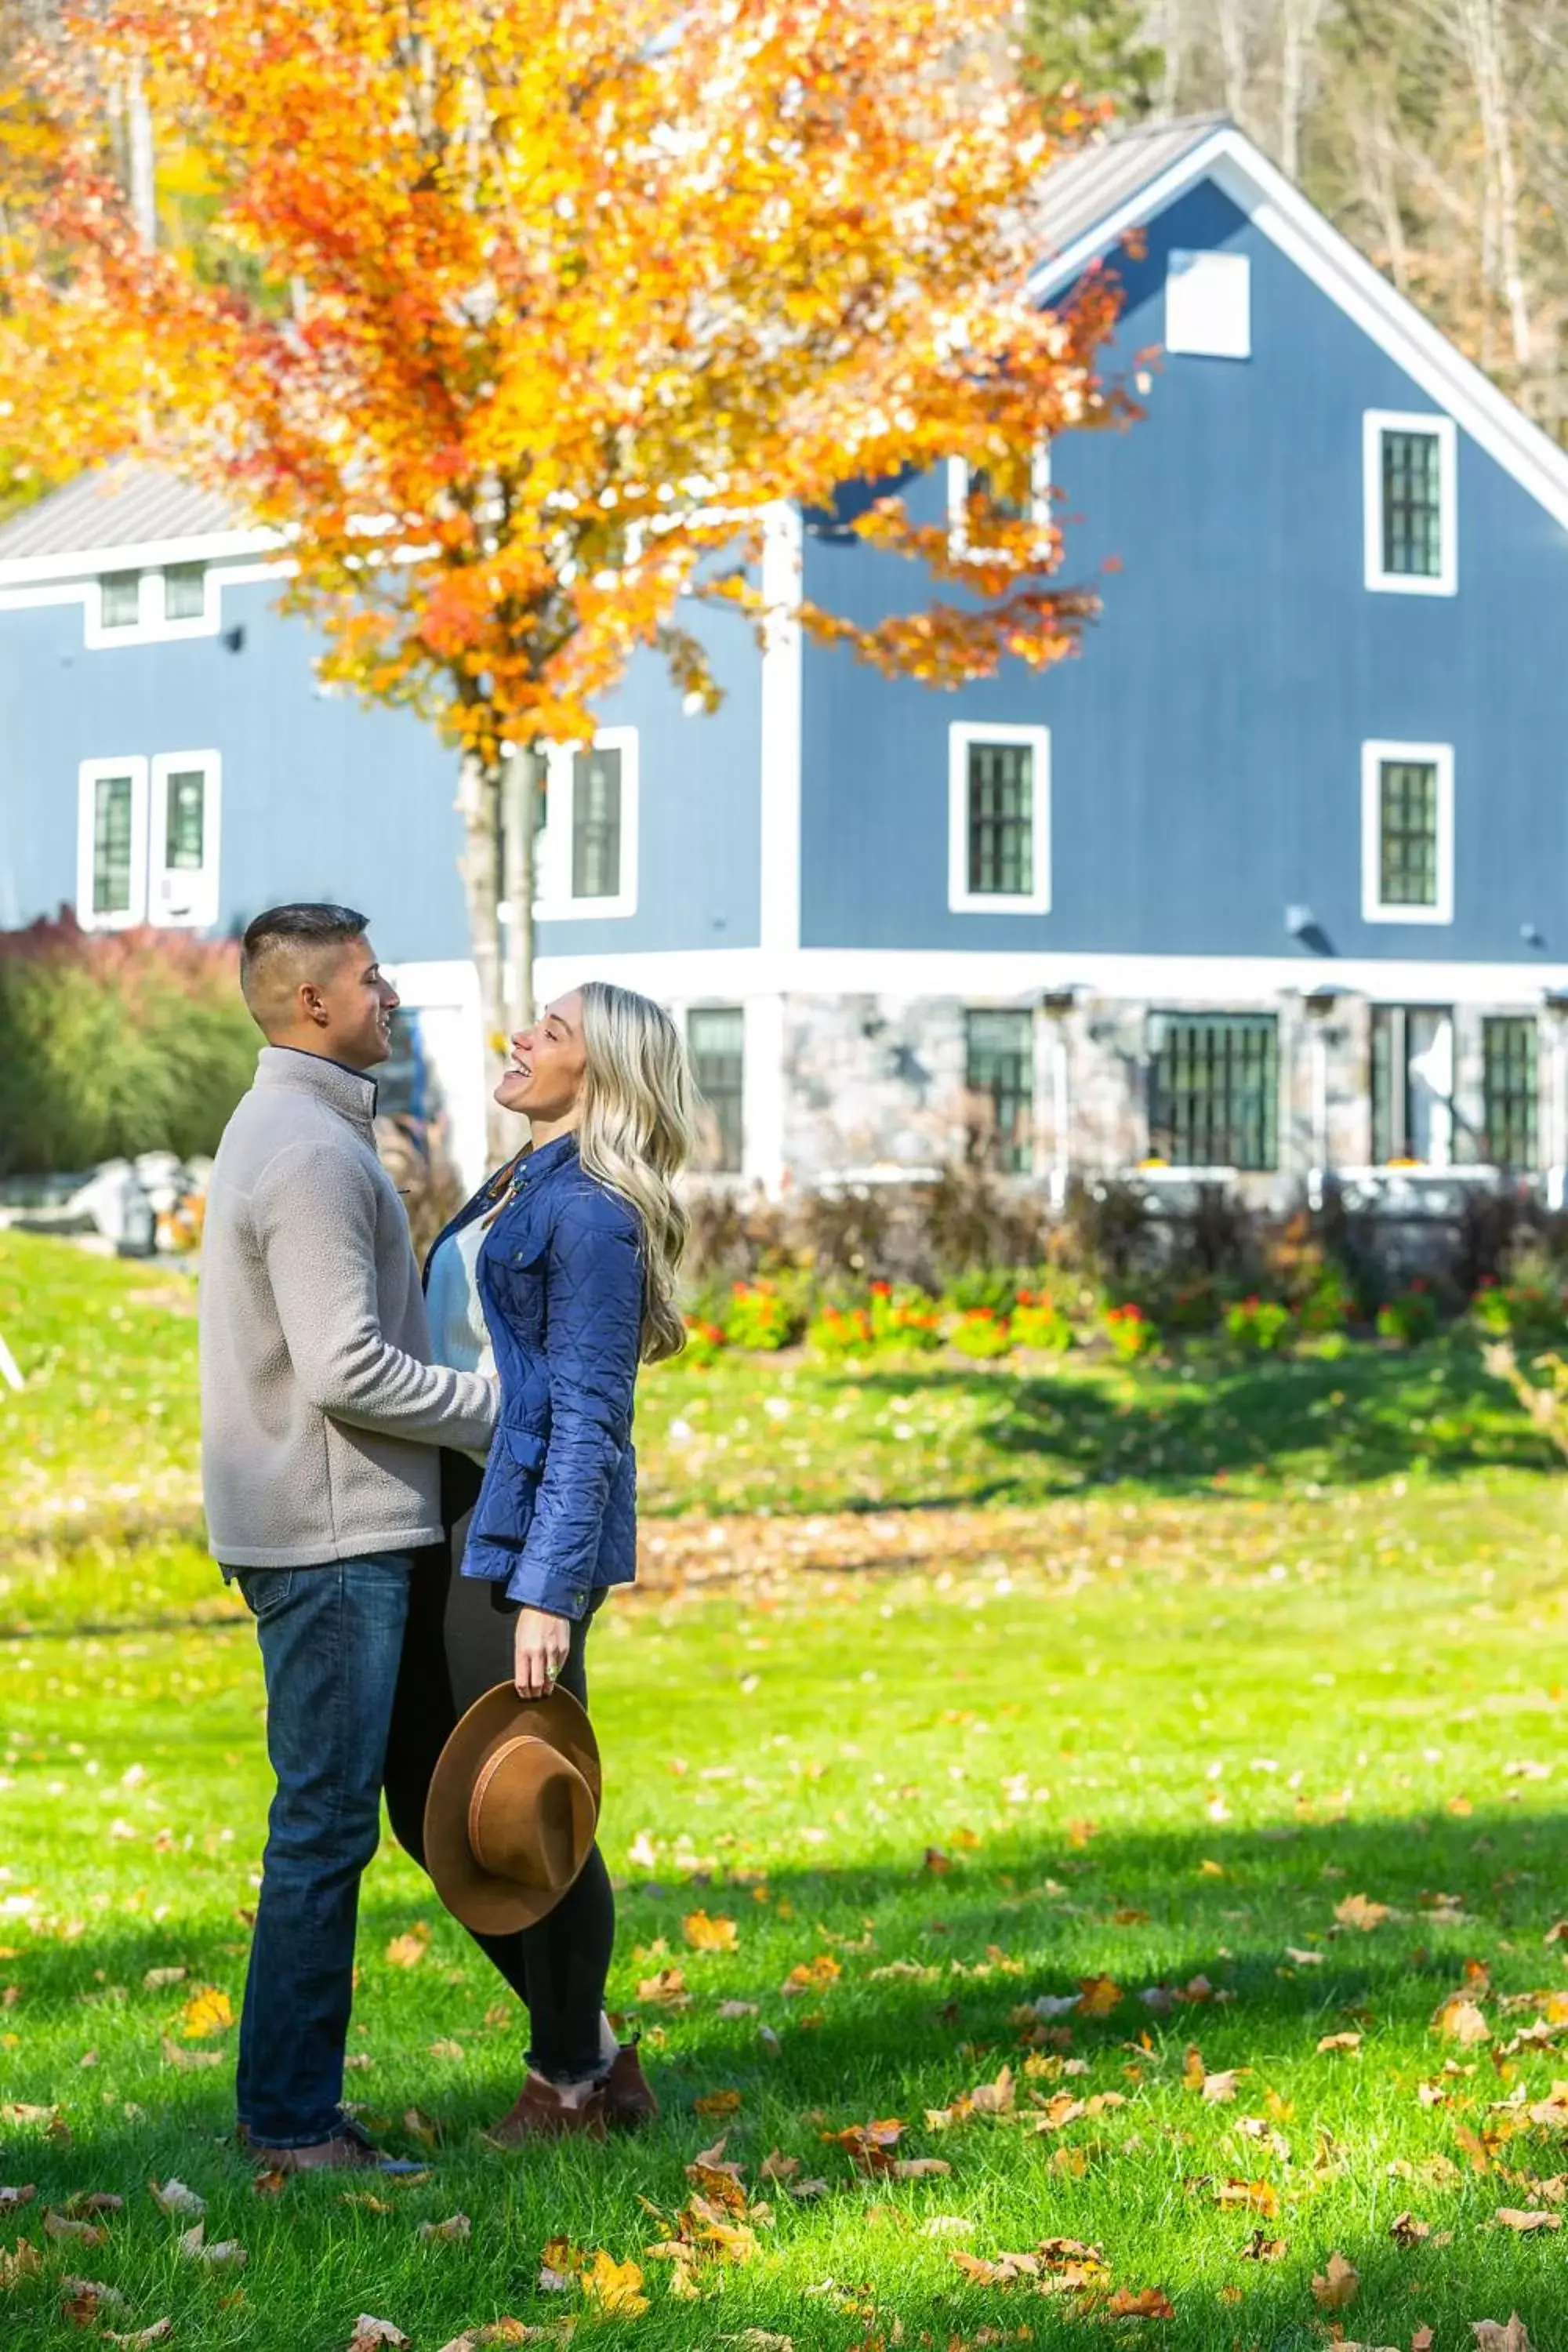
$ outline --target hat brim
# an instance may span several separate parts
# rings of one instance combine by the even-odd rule
[[[473,1854],[468,1833],[468,1802],[480,1768],[500,1740],[521,1736],[544,1740],[581,1773],[589,1789],[596,1823],[602,1799],[602,1768],[596,1739],[585,1710],[570,1693],[558,1687],[543,1699],[523,1699],[510,1682],[494,1686],[473,1704],[450,1733],[432,1774],[424,1817],[425,1865],[447,1908],[467,1927],[482,1934],[508,1934],[538,1924],[561,1900],[568,1888],[530,1888],[486,1871]]]

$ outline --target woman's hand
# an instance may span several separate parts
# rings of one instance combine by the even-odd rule
[[[523,1698],[543,1698],[552,1691],[569,1654],[572,1627],[570,1620],[527,1604],[520,1609],[514,1625],[514,1685]]]

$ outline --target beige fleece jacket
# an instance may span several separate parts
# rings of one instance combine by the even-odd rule
[[[404,1206],[374,1148],[374,1081],[303,1051],[263,1048],[254,1085],[231,1117],[216,1154],[206,1206],[199,1291],[203,1483],[211,1550],[225,1566],[295,1568],[441,1541],[438,1447],[485,1449],[494,1420],[496,1387],[482,1376],[431,1365],[425,1307]]]

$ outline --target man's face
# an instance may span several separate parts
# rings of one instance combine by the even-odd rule
[[[313,988],[323,1051],[331,1058],[356,1069],[368,1071],[388,1059],[392,1019],[400,1001],[389,981],[383,975],[369,939],[363,936],[342,948],[336,962],[324,972]]]

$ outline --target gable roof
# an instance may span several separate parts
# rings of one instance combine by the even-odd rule
[[[193,551],[239,555],[268,544],[266,535],[246,526],[221,498],[153,465],[126,458],[83,474],[0,525],[0,582],[57,577],[121,551],[128,564],[170,560],[171,551],[191,546]]]
[[[1406,297],[1399,292],[1231,121],[1212,115],[1146,128],[1103,142],[1068,159],[1044,183],[1040,218],[1048,254],[1030,279],[1030,293],[1047,302],[1135,228],[1144,226],[1204,178],[1213,180],[1258,229],[1302,270],[1443,412],[1449,415],[1562,526],[1568,530],[1568,455],[1517,406]]]

